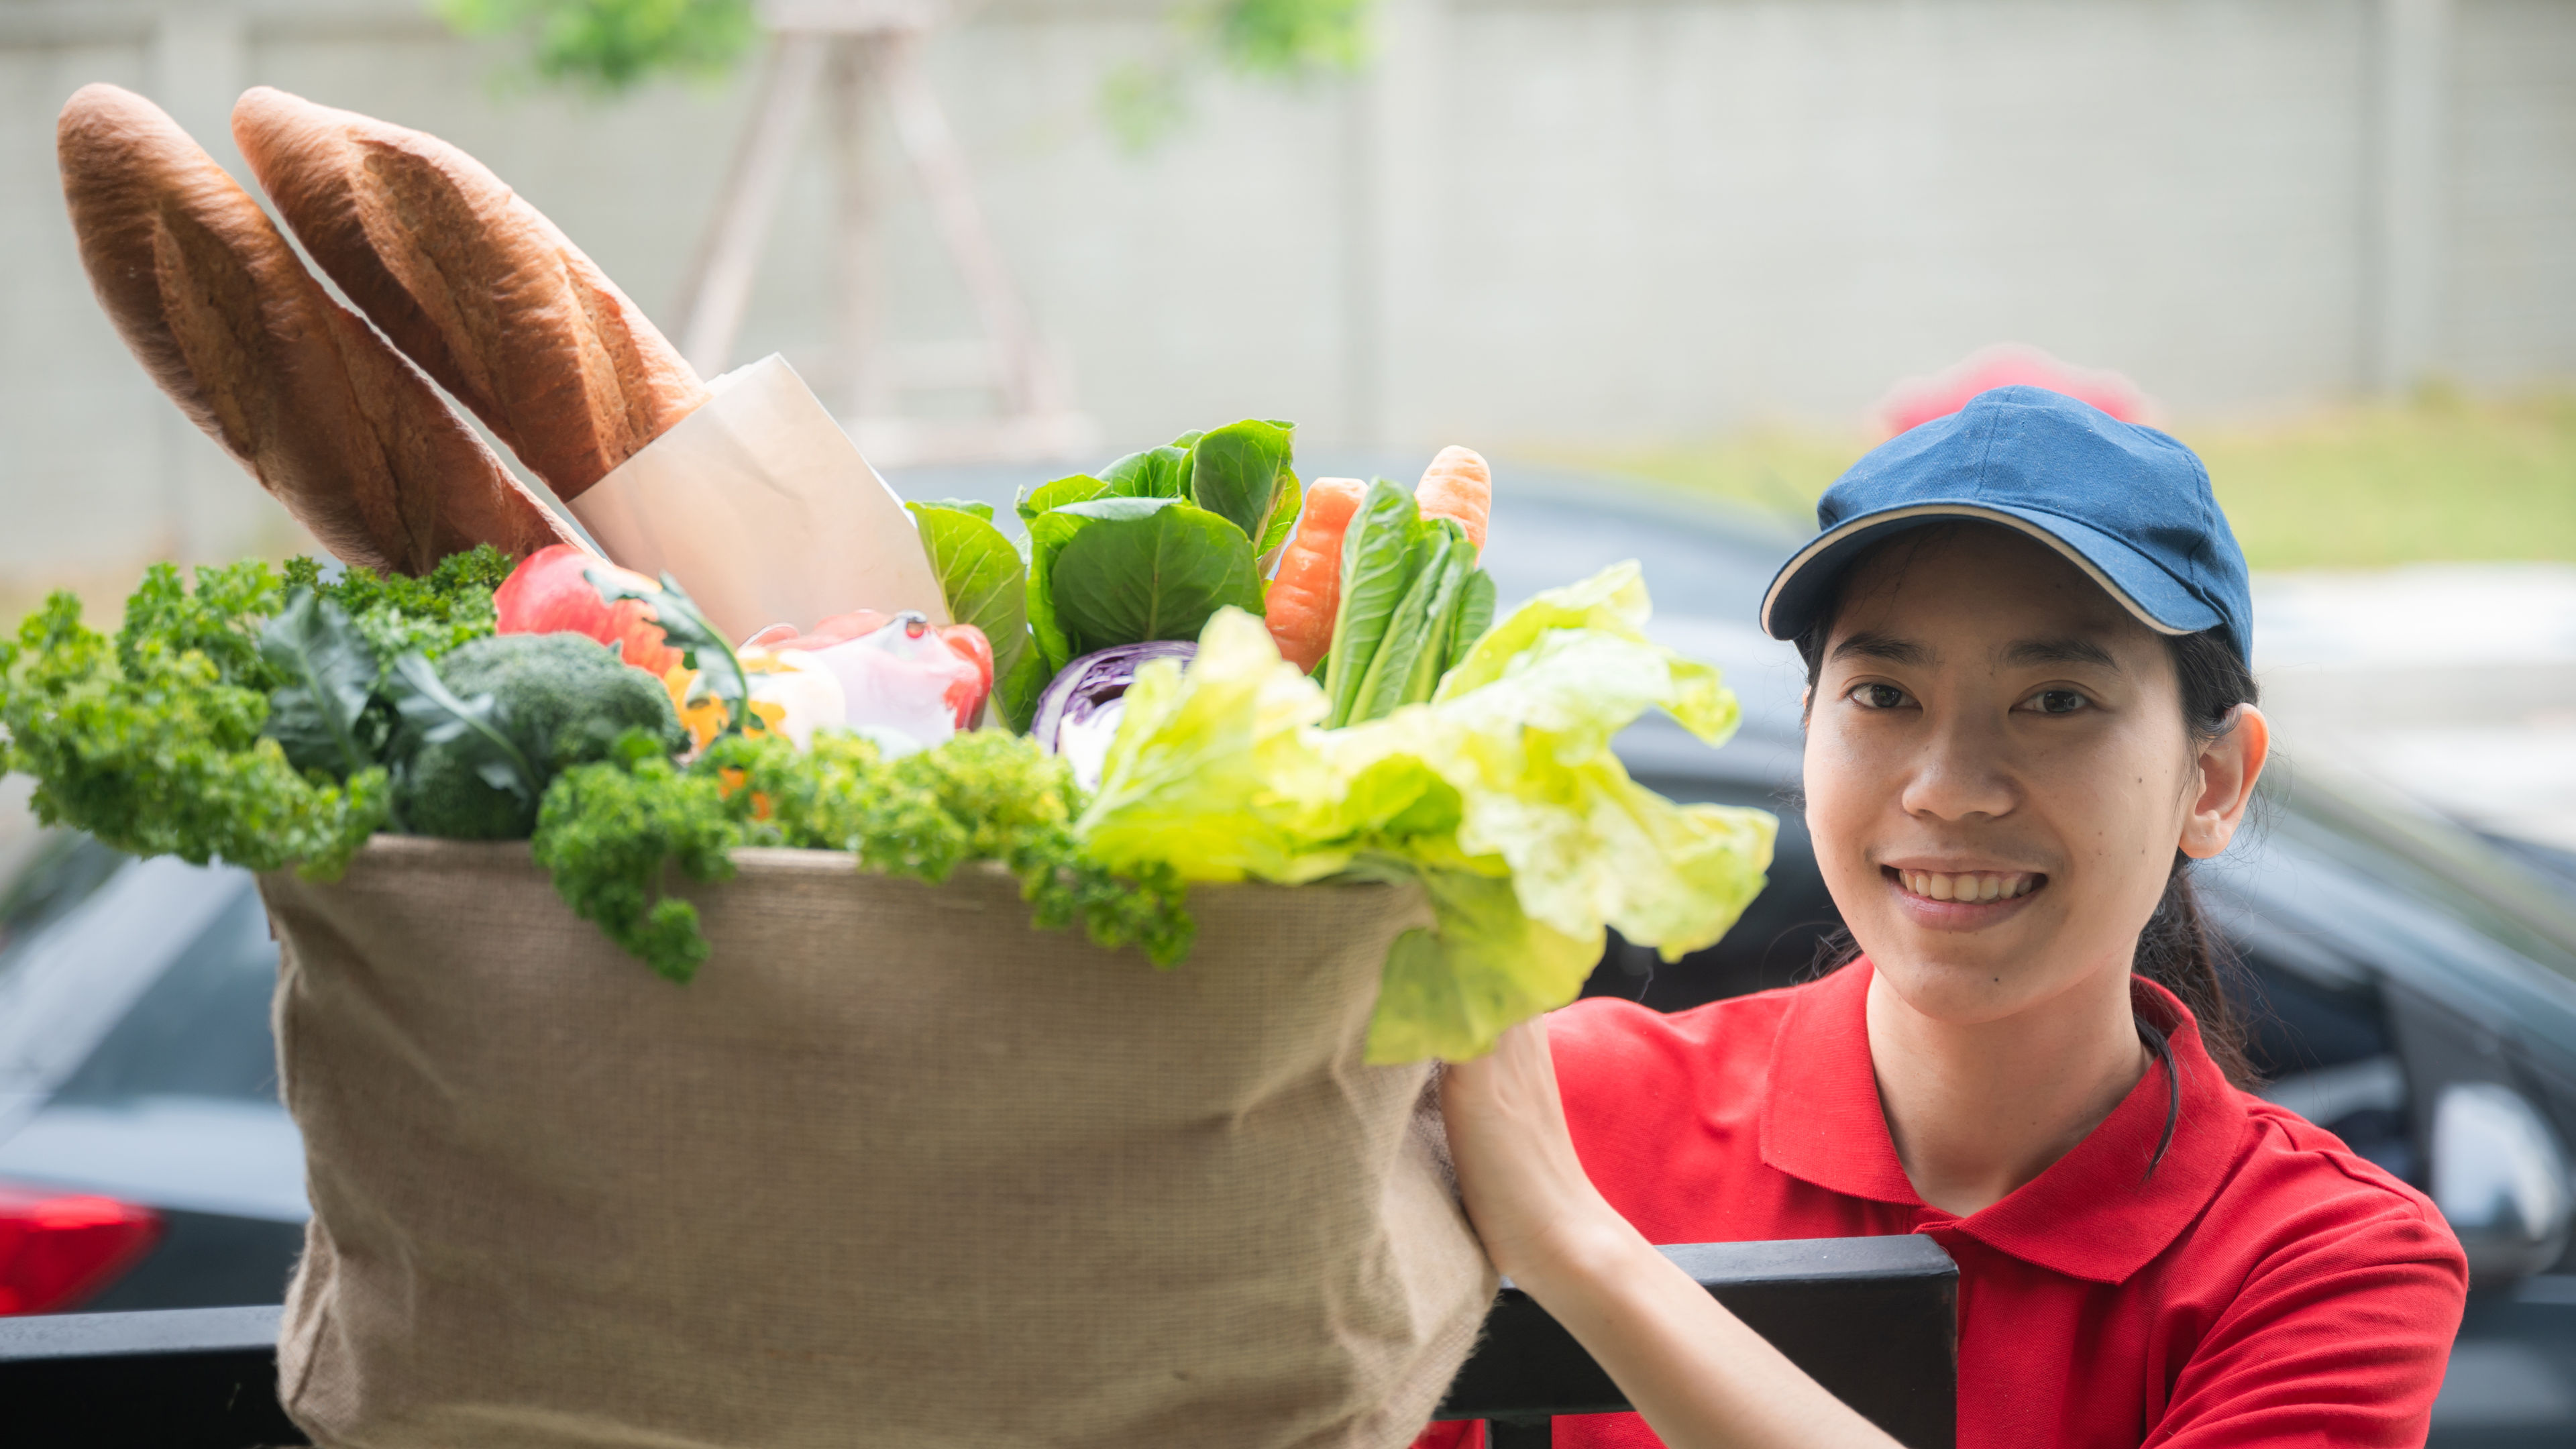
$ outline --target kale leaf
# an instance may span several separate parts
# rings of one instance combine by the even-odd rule
[[[261,733],[277,741],[291,764],[341,780],[380,762],[386,731],[381,709],[369,710],[381,669],[377,658],[339,603],[300,587],[258,637],[259,656],[281,682],[270,695],[270,711]]]

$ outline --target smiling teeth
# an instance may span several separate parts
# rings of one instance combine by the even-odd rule
[[[2029,873],[1967,873],[1951,874],[1901,870],[1898,874],[1907,891],[1937,901],[1983,902],[2015,898],[2028,893],[2036,884],[2036,877]]]

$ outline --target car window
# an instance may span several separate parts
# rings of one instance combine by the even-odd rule
[[[1495,580],[1499,604],[1504,608],[1546,589],[1573,583],[1622,560],[1639,560],[1657,613],[1684,614],[1751,626],[1764,588],[1785,553],[1767,539],[1736,538],[1711,525],[1697,526],[1686,516],[1664,517],[1639,509],[1588,506],[1550,496],[1510,499],[1510,527],[1494,526],[1481,562]]]
[[[259,899],[244,876],[238,893],[142,994],[54,1094],[58,1104],[102,1105],[151,1097],[183,1096],[276,1102],[275,1054],[269,1014],[279,955]]]
[[[2217,883],[2240,900],[2248,920],[2226,922],[2258,956],[2278,959],[2324,986],[2334,987],[2339,978],[2370,979],[2405,988],[2499,1035],[2552,1043],[2562,1053],[2576,1040],[2576,984],[2496,939],[2440,883],[2407,878],[2396,863],[2375,856],[2364,842],[2311,819],[2284,813],[2255,850],[2218,873]]]
[[[0,891],[0,978],[5,978],[26,955],[26,947],[50,926],[74,910],[129,861],[129,857],[77,831],[52,831],[30,861]]]
[[[2306,849],[2331,858],[2378,883],[2432,906],[2448,919],[2571,982],[2576,982],[2576,954],[2549,931],[2518,913],[2492,891],[2474,888],[2457,873],[2460,865],[2474,871],[2483,860],[2496,877],[2520,868],[2486,846],[2472,835],[2431,821],[2408,822],[2403,830],[2383,814],[2356,809],[2320,810],[2324,798],[2303,791],[2310,799],[2295,795],[2278,828]]]

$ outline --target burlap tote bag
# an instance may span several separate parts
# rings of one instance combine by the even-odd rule
[[[744,851],[737,880],[696,894],[715,956],[686,987],[658,979],[565,909],[525,847],[379,837],[338,884],[271,875],[261,883],[285,952],[276,1009],[285,1098],[305,1138],[314,1220],[286,1310],[278,1368],[285,1406],[322,1446],[1402,1446],[1419,1428],[1467,1352],[1495,1284],[1440,1171],[1435,1127],[1416,1114],[1428,1069],[1364,1067],[1360,1045],[1388,942],[1428,916],[1411,889],[1373,885],[1194,889],[1197,948],[1176,972],[1032,926],[1007,877],[966,873],[942,888],[867,876],[829,852]]]

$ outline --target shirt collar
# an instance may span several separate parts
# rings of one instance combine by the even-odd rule
[[[2212,1199],[2248,1121],[2241,1099],[2208,1056],[2190,1012],[2169,991],[2145,978],[2133,978],[2133,998],[2148,1022],[2165,1029],[2181,1082],[2180,1111],[2171,1145],[2149,1173],[2167,1118],[2170,1079],[2159,1061],[2101,1124],[2041,1175],[1984,1210],[1946,1225],[1999,1251],[2068,1276],[2106,1283],[2121,1283],[2161,1253]],[[1865,957],[1797,995],[1779,1026],[1761,1118],[1761,1151],[1765,1164],[1821,1188],[1876,1201],[1923,1208],[1896,1155],[1880,1104],[1864,1018],[1873,969]]]

